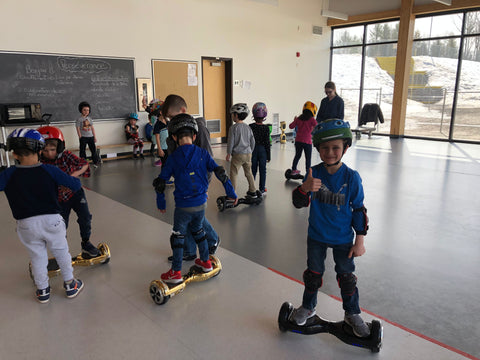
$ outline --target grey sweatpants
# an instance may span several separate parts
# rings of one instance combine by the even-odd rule
[[[48,249],[56,259],[61,271],[64,281],[68,281],[73,279],[73,269],[66,236],[66,228],[63,218],[58,214],[46,214],[17,220],[17,233],[21,241],[27,249],[30,256],[34,281],[38,289],[44,289],[48,287],[49,283],[48,272],[47,268],[48,262]]]

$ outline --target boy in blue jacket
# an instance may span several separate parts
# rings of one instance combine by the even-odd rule
[[[312,140],[320,155],[321,163],[309,169],[302,185],[296,188],[292,194],[293,205],[297,208],[310,206],[307,246],[307,268],[303,275],[305,287],[301,306],[293,311],[291,320],[301,326],[305,324],[307,319],[315,315],[318,289],[321,287],[327,249],[332,247],[338,284],[340,288],[345,314],[344,321],[351,326],[355,335],[359,337],[367,337],[371,331],[360,316],[359,297],[357,278],[354,274],[355,269],[354,258],[365,254],[364,240],[368,227],[368,219],[364,205],[364,193],[361,179],[359,174],[342,163],[343,156],[352,143],[352,135],[349,124],[338,118],[324,121],[317,125],[312,133]]]
[[[195,259],[195,264],[205,272],[213,271],[212,265],[209,259],[209,251],[205,233],[203,227],[209,182],[208,177],[208,172],[214,172],[216,176],[222,183],[229,198],[238,200],[233,187],[222,166],[217,165],[209,153],[193,144],[198,130],[198,126],[194,118],[184,112],[173,117],[168,125],[168,132],[179,147],[169,156],[159,176],[154,180],[153,185],[157,193],[157,207],[162,213],[166,213],[166,205],[164,193],[166,182],[173,176],[175,180],[175,188],[174,195],[175,201],[174,224],[170,241],[173,252],[172,268],[161,275],[161,279],[170,283],[179,283],[183,281],[181,272],[185,237],[188,231],[190,230],[198,247],[200,258]]]
[[[76,297],[83,287],[83,281],[73,278],[73,270],[66,235],[65,222],[60,214],[61,210],[58,200],[58,185],[67,187],[75,192],[81,189],[81,185],[79,180],[66,174],[54,166],[39,163],[39,154],[45,144],[45,140],[37,130],[20,128],[13,131],[7,138],[7,150],[13,150],[13,156],[20,164],[11,167],[0,173],[0,191],[5,191],[13,216],[17,221],[17,233],[21,241],[27,249],[31,259],[32,273],[37,288],[36,293],[36,299],[41,303],[49,302],[50,290],[47,266],[48,262],[47,247],[56,259],[63,277],[66,296],[70,298]]]

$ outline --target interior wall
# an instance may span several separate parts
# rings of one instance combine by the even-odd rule
[[[198,61],[200,70],[202,56],[233,58],[233,79],[252,82],[250,87],[233,87],[233,102],[245,102],[252,106],[254,102],[261,101],[266,103],[270,114],[279,113],[280,119],[289,122],[300,112],[304,101],[309,100],[319,103],[323,95],[323,84],[328,80],[330,32],[326,26],[326,18],[321,17],[322,0],[284,0],[276,2],[262,2],[246,0],[101,0],[66,1],[62,0],[24,1],[4,0],[1,6],[3,17],[0,35],[0,50],[135,58],[135,77],[152,78],[151,59]],[[94,123],[99,144],[112,144],[124,142],[123,121],[98,121]],[[68,148],[78,147],[77,136],[72,124],[60,126],[65,134]],[[312,34],[312,25],[323,26],[323,35]],[[199,74],[199,88],[200,110],[202,106],[201,74]],[[147,122],[146,112],[140,112],[140,124]],[[95,122],[95,109],[91,111]]]

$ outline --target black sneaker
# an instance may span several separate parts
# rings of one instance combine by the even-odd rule
[[[254,192],[247,191],[247,196],[251,198],[257,198],[258,196],[257,192],[256,191]]]
[[[140,159],[144,159],[144,155],[142,154],[138,155],[140,156]]]
[[[217,249],[219,245],[221,240],[220,241],[220,237],[218,237],[218,239],[215,245],[213,245],[210,247],[209,248],[209,253],[210,255],[214,255],[215,254]]]
[[[36,292],[36,298],[38,302],[42,303],[46,303],[49,301],[50,295],[50,286],[46,287],[48,288],[42,289],[37,289]]]
[[[183,261],[191,261],[196,259],[197,258],[196,254],[190,255],[185,255],[184,253],[183,257]],[[168,261],[171,262],[173,261],[173,255],[168,257]]]
[[[83,289],[84,285],[82,281],[78,279],[74,279],[69,283],[64,282],[64,286],[66,293],[67,298],[73,298],[77,296],[82,289]]]
[[[138,159],[138,155],[137,154],[133,154],[133,159]]]
[[[100,256],[102,254],[101,253],[98,248],[93,245],[90,241],[85,241],[87,242],[82,242],[82,246],[81,244],[82,250],[82,256],[84,259],[88,259]]]

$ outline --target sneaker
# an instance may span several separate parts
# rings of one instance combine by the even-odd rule
[[[190,255],[184,254],[183,257],[183,261],[191,261],[196,259],[197,258],[196,254]],[[171,262],[173,261],[173,255],[168,257],[168,261]]]
[[[363,337],[368,337],[370,334],[370,330],[369,326],[365,323],[359,314],[351,314],[345,313],[345,315],[344,319],[345,323],[351,326],[354,334],[358,337],[365,338]]]
[[[137,154],[133,154],[133,159],[138,159],[138,155]]]
[[[299,175],[300,174],[300,170],[292,170],[291,175]]]
[[[46,303],[49,301],[50,295],[50,286],[46,287],[48,288],[42,289],[37,289],[36,292],[36,298],[38,302],[42,303]]]
[[[213,245],[210,247],[209,248],[209,253],[210,255],[214,255],[215,254],[217,249],[219,245],[221,240],[220,241],[220,237],[218,237],[218,239],[215,245]]]
[[[159,160],[155,161],[154,166],[159,167],[163,166],[162,165],[162,162],[160,158]]]
[[[93,245],[90,241],[85,241],[87,242],[82,242],[82,246],[81,244],[82,250],[82,256],[84,259],[88,259],[100,256],[102,254],[101,253],[98,248]]]
[[[69,283],[64,282],[64,286],[66,293],[67,298],[73,298],[77,296],[79,292],[83,289],[84,285],[82,281],[78,279],[74,279]]]
[[[142,154],[139,155],[140,159],[144,159],[144,155]]]
[[[307,320],[312,317],[315,316],[316,312],[315,309],[311,310],[306,309],[302,306],[298,307],[300,308],[294,309],[294,310],[290,318],[290,320],[297,324],[297,325],[301,326],[305,325]]]
[[[183,278],[181,272],[182,271],[175,271],[172,269],[171,268],[168,272],[161,274],[161,279],[166,282],[169,283],[174,283],[174,284],[183,282]]]
[[[256,191],[254,192],[247,191],[247,196],[251,198],[257,198],[257,193]]]
[[[261,194],[264,195],[265,195],[266,191],[267,193],[267,188],[262,189],[264,190],[260,190]]]
[[[199,258],[198,257],[195,261],[195,265],[196,265],[202,269],[205,273],[212,271],[213,269],[212,265],[210,260],[204,261],[203,261]]]

